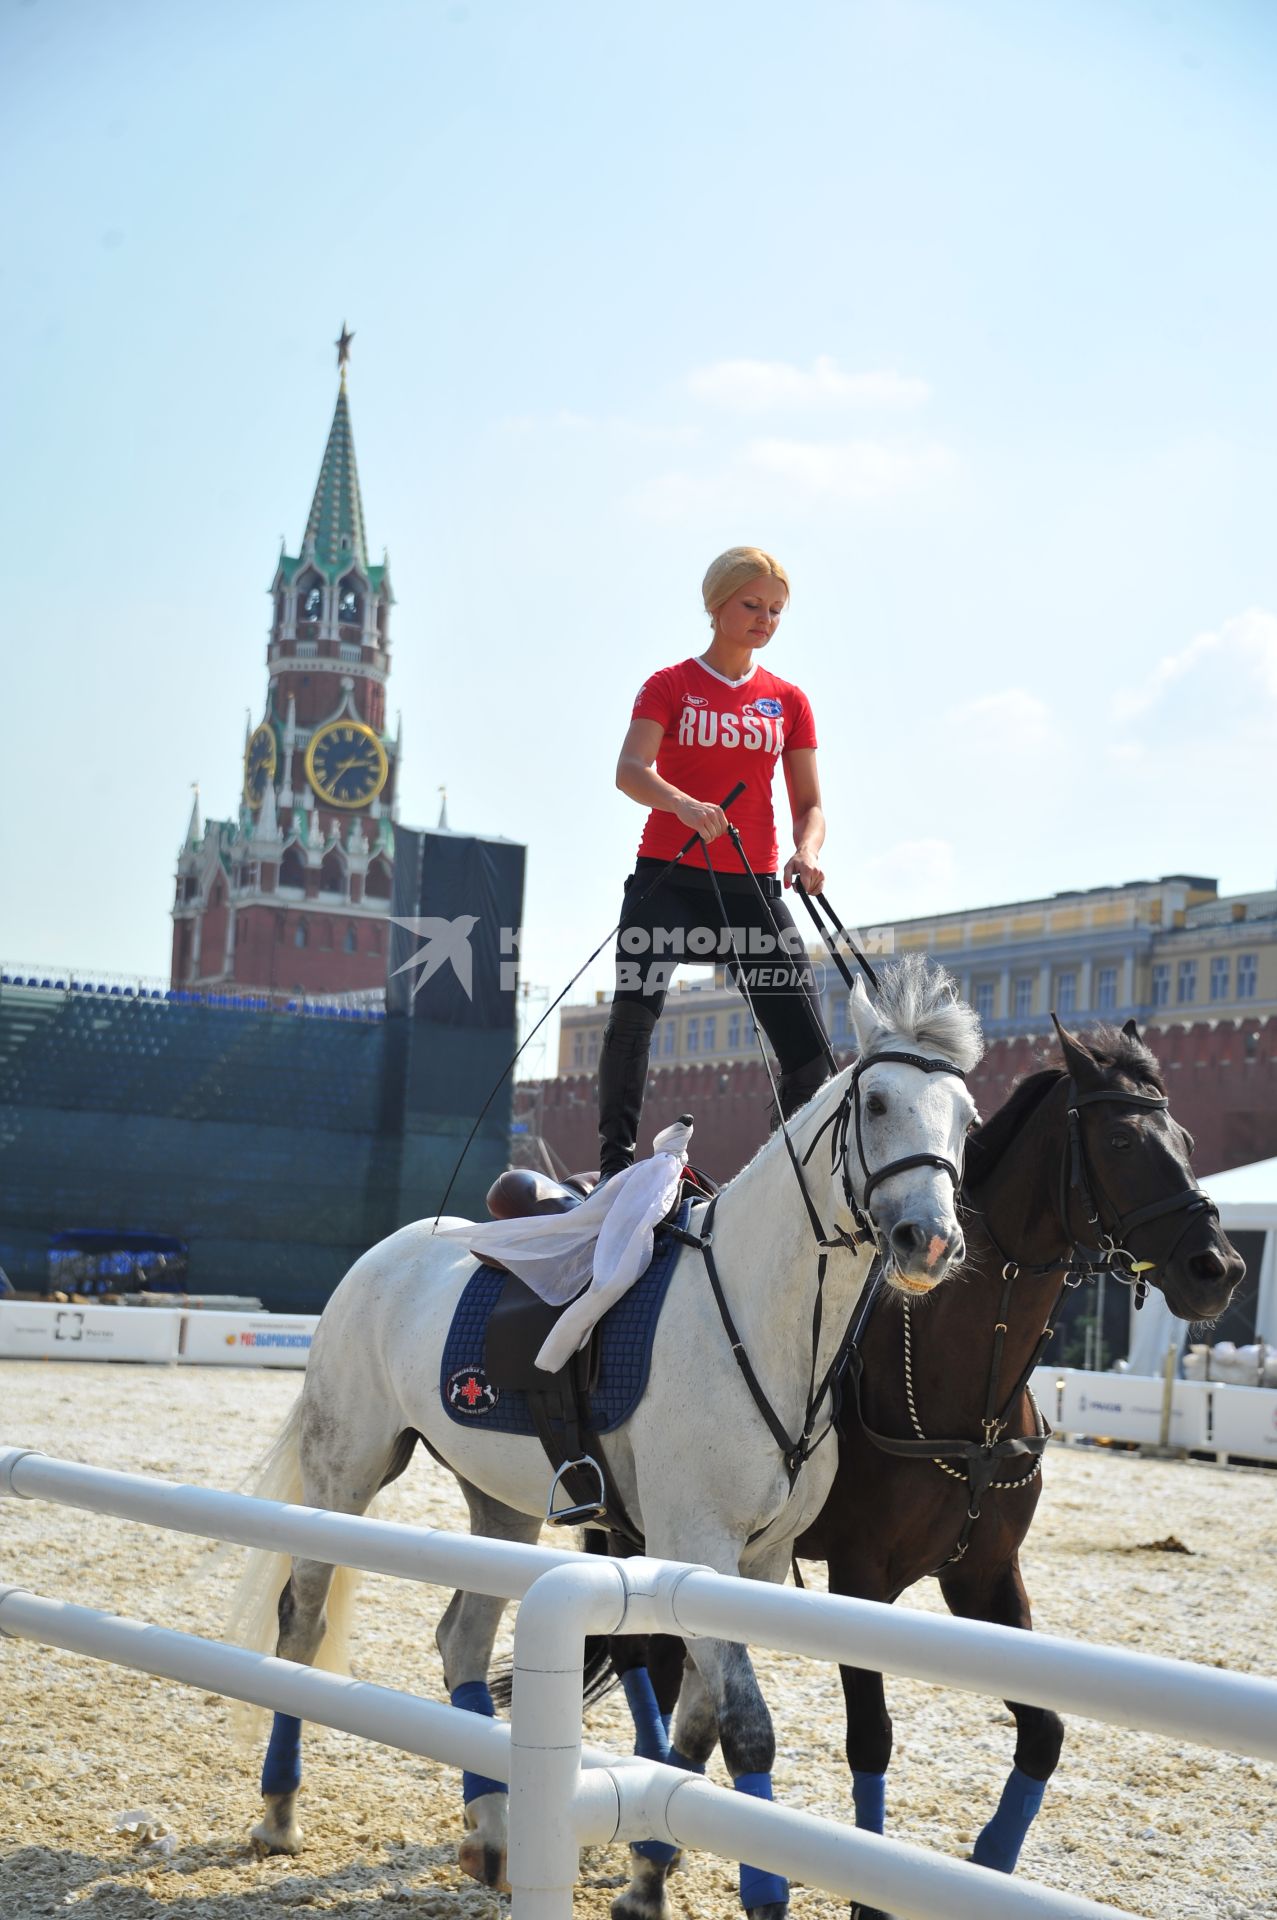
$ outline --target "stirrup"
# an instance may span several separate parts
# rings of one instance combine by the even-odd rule
[[[606,1487],[602,1468],[592,1455],[585,1454],[576,1459],[565,1461],[555,1472],[547,1498],[545,1520],[547,1524],[558,1526],[573,1526],[600,1520],[606,1516]],[[555,1508],[554,1501],[564,1476],[576,1468],[591,1468],[598,1480],[598,1497],[596,1501],[567,1507]]]

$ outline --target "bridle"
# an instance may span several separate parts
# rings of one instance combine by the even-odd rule
[[[1114,1087],[1081,1094],[1070,1075],[1066,1087],[1068,1140],[1061,1161],[1058,1194],[1059,1225],[1069,1242],[1061,1256],[1031,1265],[1007,1254],[980,1213],[980,1228],[1002,1261],[1002,1287],[982,1424],[984,1440],[935,1439],[924,1436],[914,1398],[909,1303],[904,1301],[905,1392],[915,1437],[900,1439],[871,1429],[861,1407],[863,1360],[859,1348],[878,1290],[873,1287],[857,1320],[849,1351],[849,1371],[857,1417],[867,1438],[882,1451],[904,1458],[930,1459],[943,1472],[967,1483],[968,1508],[959,1537],[944,1566],[953,1565],[965,1555],[986,1491],[1028,1487],[1036,1478],[1051,1431],[1028,1385],[1054,1334],[1057,1313],[1066,1291],[1105,1272],[1134,1288],[1137,1310],[1148,1294],[1146,1275],[1158,1263],[1138,1259],[1126,1243],[1142,1227],[1180,1212],[1188,1216],[1160,1265],[1169,1263],[1188,1231],[1202,1214],[1218,1219],[1218,1207],[1199,1188],[1187,1186],[1162,1199],[1123,1211],[1097,1192],[1100,1184],[1089,1160],[1082,1135],[1081,1112],[1086,1107],[1105,1103],[1145,1111],[1168,1111],[1168,1098]],[[1021,1275],[1039,1277],[1063,1269],[1063,1276],[1047,1315],[1046,1325],[1009,1394],[999,1403],[999,1378],[1014,1284]],[[1037,1432],[1021,1439],[1002,1439],[1020,1395],[1028,1389]],[[1087,1226],[1099,1229],[1097,1245],[1089,1245],[1070,1229],[1069,1219],[1075,1197],[1085,1209]],[[1029,1471],[1015,1480],[997,1480],[996,1473],[1012,1461],[1031,1461]],[[964,1193],[967,1212],[979,1213]]]
[[[978,1215],[984,1234],[1003,1261],[1004,1278],[1011,1281],[1021,1273],[1038,1276],[1065,1269],[1063,1287],[1074,1288],[1105,1273],[1134,1288],[1136,1309],[1141,1308],[1149,1290],[1146,1277],[1160,1262],[1139,1259],[1126,1243],[1134,1231],[1181,1211],[1188,1216],[1160,1264],[1168,1264],[1200,1214],[1218,1219],[1218,1208],[1198,1186],[1186,1186],[1157,1201],[1123,1211],[1096,1190],[1100,1184],[1088,1158],[1082,1133],[1081,1114],[1084,1108],[1105,1103],[1148,1112],[1169,1110],[1167,1097],[1111,1087],[1081,1094],[1072,1075],[1066,1081],[1067,1144],[1061,1159],[1057,1204],[1058,1222],[1067,1243],[1062,1254],[1032,1265],[1008,1253],[993,1233],[985,1216],[972,1203],[968,1192],[962,1195],[966,1210]],[[1075,1199],[1085,1210],[1087,1227],[1098,1228],[1097,1244],[1090,1244],[1069,1225]]]
[[[843,1101],[814,1137],[802,1160],[806,1165],[826,1128],[833,1126],[832,1149],[835,1165],[841,1156],[844,1197],[855,1221],[878,1244],[877,1228],[867,1214],[875,1188],[893,1175],[920,1166],[932,1166],[948,1174],[956,1194],[962,1183],[962,1171],[945,1156],[926,1152],[903,1156],[874,1170],[869,1167],[864,1145],[860,1092],[862,1075],[872,1066],[888,1061],[908,1065],[928,1074],[946,1073],[966,1082],[966,1073],[949,1061],[899,1049],[884,1048],[861,1057],[854,1065],[850,1085]],[[864,1179],[862,1196],[857,1204],[851,1185],[847,1148],[849,1118],[854,1121],[854,1141]]]
[[[957,1195],[963,1171],[945,1156],[924,1152],[904,1156],[871,1170],[865,1155],[861,1106],[861,1080],[869,1067],[886,1062],[904,1063],[928,1074],[945,1073],[966,1081],[965,1073],[951,1062],[899,1049],[882,1048],[857,1059],[848,1085],[833,1112],[821,1123],[800,1161],[784,1118],[779,1122],[816,1243],[818,1258],[817,1285],[813,1315],[811,1373],[803,1428],[796,1440],[790,1436],[768,1399],[745,1350],[726,1300],[712,1251],[713,1223],[719,1195],[710,1200],[699,1234],[677,1230],[679,1239],[702,1252],[712,1290],[731,1348],[757,1408],[781,1449],[792,1490],[802,1466],[835,1426],[842,1397],[837,1387],[851,1346],[854,1315],[818,1388],[816,1370],[823,1315],[823,1294],[830,1251],[841,1246],[854,1252],[870,1243],[881,1254],[881,1239],[868,1209],[874,1189],[893,1175],[920,1166],[932,1166],[948,1174]],[[850,1232],[836,1223],[827,1234],[802,1172],[825,1133],[830,1134],[831,1170],[840,1172],[842,1190],[853,1224]],[[859,1202],[852,1184],[849,1148],[853,1138],[865,1181]],[[829,1417],[822,1431],[813,1439],[817,1412],[829,1389],[833,1389]]]
[[[1169,1264],[1187,1233],[1203,1213],[1218,1221],[1218,1208],[1200,1188],[1189,1185],[1158,1201],[1123,1211],[1108,1203],[1108,1221],[1096,1190],[1099,1183],[1088,1159],[1082,1134],[1081,1109],[1106,1102],[1146,1111],[1168,1111],[1169,1103],[1165,1096],[1147,1095],[1116,1088],[1079,1093],[1072,1077],[1068,1084],[1068,1151],[1061,1161],[1058,1208],[1061,1226],[1067,1235],[1071,1194],[1076,1195],[1086,1210],[1087,1226],[1099,1227],[1098,1245],[1090,1246],[1074,1235],[1070,1251],[1070,1269],[1082,1280],[1104,1270],[1135,1289],[1135,1308],[1141,1308],[1149,1290],[1145,1277],[1159,1262],[1138,1259],[1126,1243],[1139,1228],[1182,1211],[1187,1217],[1160,1264]]]

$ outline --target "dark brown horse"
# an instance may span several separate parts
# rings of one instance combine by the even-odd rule
[[[1129,1024],[1121,1033],[1102,1028],[1084,1040],[1060,1029],[1064,1068],[1028,1077],[968,1143],[962,1222],[969,1252],[960,1282],[918,1303],[883,1298],[862,1328],[839,1423],[839,1470],[821,1519],[798,1543],[798,1557],[828,1562],[830,1592],[887,1602],[932,1575],[954,1615],[1029,1629],[1032,1617],[1017,1558],[1039,1499],[1045,1428],[1026,1383],[1068,1283],[1105,1267],[1140,1288],[1151,1280],[1180,1318],[1209,1321],[1222,1313],[1245,1270],[1188,1166],[1192,1142],[1170,1115],[1156,1061]],[[1015,1763],[997,1811],[976,1840],[974,1860],[1010,1872],[1060,1754],[1063,1729],[1057,1714],[1008,1701],[1017,1729]],[[880,1674],[841,1668],[857,1825],[881,1832],[892,1731]],[[678,1692],[681,1642],[615,1642],[613,1653],[649,1754],[661,1738],[656,1711],[668,1709]],[[669,1850],[646,1846],[634,1852],[634,1881],[612,1906],[617,1920],[649,1920],[667,1910],[663,1885]],[[671,1763],[703,1765],[707,1755],[704,1719],[681,1712]],[[861,1920],[883,1920],[874,1909],[852,1907]]]

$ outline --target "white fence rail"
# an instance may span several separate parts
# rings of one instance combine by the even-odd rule
[[[641,1559],[614,1561],[301,1508],[51,1459],[26,1449],[0,1449],[0,1493],[39,1498],[189,1533],[522,1601],[515,1631],[515,1675],[510,1727],[386,1689],[9,1588],[0,1588],[0,1634],[51,1644],[241,1698],[505,1780],[511,1788],[509,1869],[516,1920],[569,1920],[581,1844],[653,1838],[704,1848],[923,1920],[1123,1920],[1119,1911],[740,1795],[668,1767],[596,1754],[582,1745],[581,1675],[585,1634],[624,1631],[729,1638],[1026,1701],[1277,1760],[1277,1683],[1179,1662],[731,1578],[689,1566]]]

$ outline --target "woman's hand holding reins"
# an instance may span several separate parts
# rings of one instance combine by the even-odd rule
[[[685,796],[673,807],[677,817],[690,831],[697,833],[706,843],[711,842],[727,831],[728,823],[727,817],[722,808],[713,804],[700,802]]]
[[[800,880],[807,893],[817,895],[823,893],[825,880],[824,872],[817,859],[800,848],[790,858],[784,867],[783,884],[788,889],[796,879]]]

